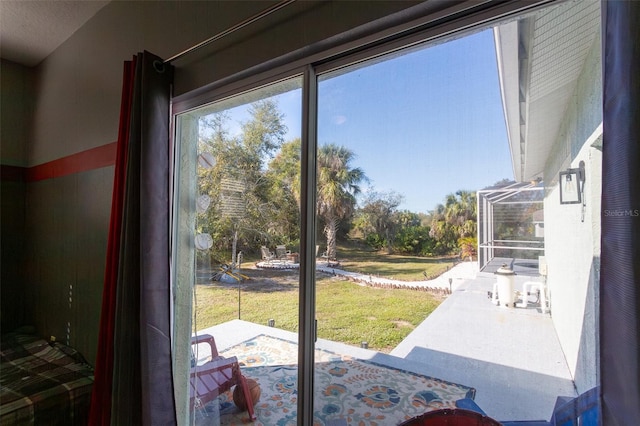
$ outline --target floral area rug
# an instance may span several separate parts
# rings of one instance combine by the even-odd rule
[[[475,390],[469,387],[321,350],[315,350],[315,374],[314,425],[327,425],[331,420],[344,419],[350,425],[394,425],[428,411],[444,408],[455,408],[455,400],[475,397]],[[255,425],[283,426],[296,424],[297,398],[297,343],[262,335],[223,351],[221,355],[238,357],[244,376],[257,381],[262,392],[255,408],[257,419]],[[247,412],[240,412],[233,403],[231,390],[221,396],[216,402],[220,410],[220,425],[237,425],[249,423]]]

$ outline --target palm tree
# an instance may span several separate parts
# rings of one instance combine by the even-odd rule
[[[447,251],[450,252],[459,247],[459,239],[463,238],[474,237],[476,233],[476,221],[477,213],[476,196],[475,192],[463,190],[459,190],[446,196],[444,205],[438,204],[432,214],[432,220],[430,232],[430,236],[437,240],[439,248],[441,252]]]
[[[336,259],[336,235],[340,221],[352,214],[356,203],[356,196],[360,191],[359,183],[367,179],[362,169],[358,168],[352,168],[350,164],[355,157],[354,153],[345,147],[331,144],[319,147],[317,163],[317,183],[318,187],[317,196],[317,214],[325,222],[324,233],[327,239],[327,253],[328,259]]]
[[[476,209],[476,198],[474,192],[463,190],[459,190],[454,194],[448,194],[446,198],[444,216],[445,221],[455,228],[460,237],[470,236],[475,233]]]

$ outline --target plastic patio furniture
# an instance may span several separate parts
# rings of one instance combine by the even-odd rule
[[[276,255],[269,250],[266,246],[262,246],[261,248],[261,252],[262,260],[267,261],[268,263],[276,259]]]
[[[211,352],[211,356],[210,360],[201,365],[197,365],[197,362],[192,362],[190,381],[190,408],[201,408],[218,397],[221,394],[229,390],[234,386],[240,386],[245,399],[250,420],[255,420],[254,407],[252,397],[247,385],[246,378],[242,375],[238,361],[236,357],[223,357],[218,354],[217,348],[213,336],[206,334],[193,337],[191,342],[192,346],[200,344],[208,344]]]
[[[277,245],[276,248],[276,255],[277,259],[282,260],[287,260],[291,254],[291,251],[286,249],[286,245]]]
[[[595,387],[575,397],[558,397],[550,421],[542,420],[501,421],[502,426],[600,426],[600,415],[599,396],[600,387]],[[486,416],[485,412],[471,399],[465,398],[460,400],[456,401],[456,407],[467,410],[475,411]]]

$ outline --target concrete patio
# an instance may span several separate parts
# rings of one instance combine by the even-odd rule
[[[453,280],[453,293],[428,317],[405,338],[391,353],[387,354],[321,339],[316,342],[318,348],[465,385],[476,389],[475,401],[492,417],[501,420],[550,419],[557,396],[576,396],[574,385],[549,314],[543,314],[531,303],[528,308],[504,308],[494,305],[487,296],[495,281],[493,274],[477,273],[473,278],[469,276],[468,265],[464,265],[457,277],[455,268],[447,273]],[[297,334],[279,329],[237,320],[199,331],[215,336],[220,351],[262,334],[297,341]],[[516,277],[515,289],[521,288],[520,283],[527,277]]]
[[[492,274],[480,274],[474,279],[462,281],[448,298],[437,309],[390,353],[394,356],[424,365],[423,373],[476,388],[477,392],[475,400],[490,416],[500,420],[550,419],[557,396],[576,396],[574,385],[549,314],[543,314],[535,307],[510,309],[494,305],[487,296],[487,292],[492,290],[495,279]],[[525,277],[517,277],[515,289],[520,288]]]

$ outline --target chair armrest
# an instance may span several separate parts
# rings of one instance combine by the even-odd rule
[[[217,356],[211,360],[203,364],[192,369],[192,373],[204,374],[208,372],[215,371],[219,371],[225,369],[239,369],[239,364],[236,356],[228,357]]]
[[[206,334],[202,334],[204,335],[193,336],[191,340],[191,344],[194,345],[205,343],[209,344],[211,350],[211,354],[212,358],[219,357],[216,344],[213,336]]]

